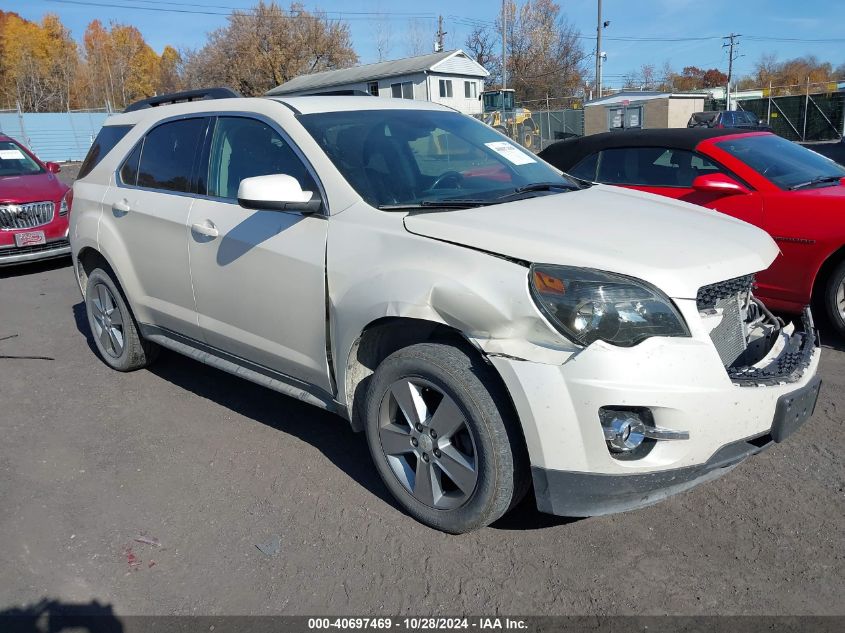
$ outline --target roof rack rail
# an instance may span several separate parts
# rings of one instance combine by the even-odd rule
[[[214,87],[202,89],[185,91],[160,95],[137,101],[124,108],[124,112],[130,112],[158,106],[207,99],[239,98],[243,95],[232,89],[224,87]]]
[[[359,89],[340,89],[336,90],[331,90],[311,92],[304,93],[299,96],[374,96],[370,93]],[[282,97],[287,95],[278,95]]]

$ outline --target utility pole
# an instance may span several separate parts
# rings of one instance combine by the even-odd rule
[[[506,47],[507,35],[507,17],[506,4],[507,0],[503,0],[502,3],[502,89],[504,90],[507,86],[507,52]]]
[[[729,63],[726,90],[726,109],[731,111],[731,98],[730,100],[733,63],[739,56],[737,53],[735,56],[735,46],[739,45],[735,40],[742,36],[738,34],[732,33],[728,36],[722,38],[730,41],[723,43],[723,48],[728,47],[729,49]]]
[[[438,18],[438,29],[436,35],[435,52],[442,52],[444,49],[444,36],[448,33],[443,31],[443,18],[441,14]]]
[[[610,25],[610,21],[603,21],[602,16],[602,0],[597,0],[597,29],[596,56],[595,79],[596,84],[597,98],[602,98],[602,82],[603,62],[606,56],[602,51],[602,31]]]
[[[597,32],[596,55],[596,67],[595,72],[597,97],[601,99],[602,93],[602,53],[601,49],[602,33],[602,0],[597,0],[598,11],[597,12]]]

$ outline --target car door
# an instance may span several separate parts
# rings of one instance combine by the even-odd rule
[[[99,240],[114,241],[103,249],[119,261],[114,262],[129,295],[137,319],[141,324],[152,325],[192,337],[199,336],[195,305],[189,269],[186,225],[193,198],[193,175],[209,121],[208,117],[193,117],[163,122],[147,132],[121,164],[115,177],[115,185],[106,192]]]
[[[697,176],[722,172],[736,180],[735,176],[701,153],[661,147],[632,147],[602,150],[597,157],[597,182],[621,185],[707,207],[761,227],[764,221],[762,195],[750,188],[747,193],[730,195],[695,190],[693,182]]]
[[[199,321],[207,345],[275,372],[292,377],[331,392],[326,346],[326,313],[325,258],[328,218],[324,215],[294,211],[252,210],[239,206],[237,199],[238,184],[246,177],[283,173],[295,177],[304,190],[318,192],[316,183],[298,151],[274,123],[245,116],[221,116],[215,120],[206,143],[200,187],[207,194],[193,205],[188,222],[190,263]]]

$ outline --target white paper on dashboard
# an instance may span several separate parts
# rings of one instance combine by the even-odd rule
[[[8,149],[6,150],[0,150],[0,159],[5,160],[20,160],[24,159],[24,155],[20,150],[16,149]]]
[[[536,162],[536,160],[510,143],[505,141],[485,143],[485,145],[502,156],[515,165],[522,165]]]

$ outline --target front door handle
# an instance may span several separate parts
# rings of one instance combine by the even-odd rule
[[[131,208],[129,204],[127,199],[124,198],[113,203],[112,208],[113,212],[118,213],[116,214],[124,215],[130,212]]]
[[[207,237],[214,238],[218,237],[219,232],[214,223],[209,220],[206,220],[202,223],[196,223],[192,224],[192,231],[196,233]]]

